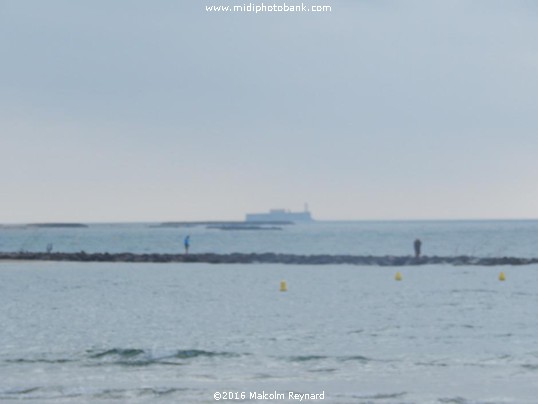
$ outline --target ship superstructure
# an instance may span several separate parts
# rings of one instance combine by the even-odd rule
[[[283,209],[272,209],[267,213],[254,213],[246,215],[245,221],[250,222],[309,222],[313,221],[312,217],[307,204],[305,204],[305,210],[302,212],[293,212],[289,210]]]

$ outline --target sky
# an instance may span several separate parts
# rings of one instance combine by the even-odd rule
[[[243,0],[90,0],[0,0],[0,223],[242,220],[245,214],[279,208],[301,211],[306,202],[316,220],[511,219],[538,218],[538,6],[535,1],[461,0],[302,0],[307,5],[331,5],[331,13],[206,12],[206,5],[249,5]],[[286,5],[300,5],[301,1],[287,0]]]

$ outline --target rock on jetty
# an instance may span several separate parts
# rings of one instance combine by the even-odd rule
[[[82,251],[73,253],[51,252],[8,252],[0,253],[0,260],[64,261],[83,262],[116,262],[139,263],[200,263],[223,264],[241,264],[264,263],[301,265],[331,265],[340,264],[370,266],[410,266],[444,264],[455,265],[489,266],[504,265],[526,265],[538,263],[538,258],[496,257],[489,257],[485,258],[466,256],[441,257],[437,256],[424,256],[417,258],[410,256],[367,256],[345,255],[304,255],[269,253],[242,253],[220,254],[207,253],[195,254],[145,254],[123,253],[87,253]]]

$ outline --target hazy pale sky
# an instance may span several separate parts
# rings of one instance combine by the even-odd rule
[[[282,207],[301,211],[306,201],[317,220],[376,219],[538,218],[538,3],[533,1],[459,0],[442,1],[334,0],[302,0],[308,4],[332,5],[332,13],[289,14],[207,13],[204,6],[220,3],[212,0],[151,1],[129,0],[0,0],[0,223],[62,221],[243,220],[244,214]],[[246,1],[222,0],[222,5],[244,5]],[[302,2],[287,0],[288,6]]]

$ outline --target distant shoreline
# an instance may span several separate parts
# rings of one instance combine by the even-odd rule
[[[36,228],[88,228],[89,226],[88,224],[80,223],[29,223],[27,224],[0,224],[0,229],[18,229],[23,228],[21,229]]]
[[[446,257],[434,256],[425,256],[418,258],[410,256],[366,256],[344,255],[308,255],[265,253],[242,253],[220,254],[207,253],[195,254],[145,254],[123,253],[86,253],[82,251],[74,253],[16,252],[6,252],[0,253],[0,262],[39,261],[74,262],[113,262],[136,263],[199,263],[222,264],[279,264],[302,265],[347,265],[370,266],[419,266],[423,265],[486,266],[492,266],[507,265],[516,266],[538,264],[538,258],[494,257],[450,256]]]
[[[11,222],[0,223],[0,229],[4,229],[53,228],[90,228],[96,226],[119,226],[142,225],[151,228],[166,228],[177,229],[193,227],[212,226],[247,226],[251,225],[262,226],[284,226],[286,227],[301,224],[288,221],[274,221],[254,222],[238,221],[216,220],[206,220],[204,221],[169,221],[165,222],[153,221],[122,221],[118,222],[112,221],[70,222],[43,222],[37,223]],[[500,223],[515,222],[519,223],[528,222],[538,222],[538,218],[494,218],[434,219],[351,219],[347,220],[323,219],[318,219],[308,223],[308,225],[325,224],[341,225],[342,224],[376,224],[399,223],[407,224],[414,223],[488,223]]]

